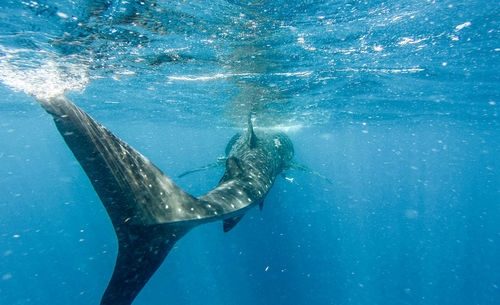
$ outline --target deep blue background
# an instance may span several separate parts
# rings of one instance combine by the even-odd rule
[[[261,211],[252,209],[232,231],[223,234],[221,222],[197,227],[180,241],[135,301],[134,305],[262,304],[409,305],[500,305],[500,125],[497,117],[500,100],[500,8],[495,1],[271,1],[147,2],[146,6],[137,1],[109,1],[110,7],[100,5],[108,1],[73,1],[69,0],[26,2],[7,0],[0,2],[0,304],[98,305],[113,270],[118,244],[106,212],[85,175],[48,116],[29,95],[51,88],[50,72],[59,75],[69,98],[146,156],[189,193],[198,196],[216,185],[224,169],[214,169],[177,179],[178,174],[213,162],[224,153],[226,142],[243,126],[249,112],[254,113],[257,127],[286,126],[296,149],[295,160],[325,175],[332,183],[313,175],[295,171],[286,172],[287,179],[278,178]],[[82,68],[88,80],[75,87],[66,85],[81,76],[73,64]]]
[[[329,184],[320,178],[297,172],[287,173],[294,183],[279,179],[266,200],[263,212],[251,211],[233,231],[224,234],[220,223],[209,224],[195,229],[182,240],[137,299],[135,304],[233,304],[236,299],[238,304],[494,304],[498,303],[499,249],[498,139],[496,130],[468,126],[460,122],[443,120],[431,124],[384,124],[379,126],[319,127],[304,129],[290,134],[296,149],[296,159],[327,175],[334,183]],[[0,225],[1,231],[1,301],[6,304],[97,304],[111,274],[116,253],[116,239],[106,214],[86,177],[57,132],[50,118],[35,104],[26,114],[3,112],[1,157],[2,181]],[[128,122],[110,119],[103,122],[146,155],[172,177],[187,169],[211,162],[221,154],[233,130],[208,128],[179,128],[168,123]],[[182,187],[198,196],[215,184],[221,174],[220,168],[177,180]],[[12,94],[2,91],[26,104],[32,101],[20,94]]]

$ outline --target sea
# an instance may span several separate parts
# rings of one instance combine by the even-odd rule
[[[262,208],[251,209],[233,230],[224,234],[221,222],[199,225],[178,242],[132,305],[477,305],[500,305],[500,3],[495,0],[370,0],[213,0],[209,1],[113,0],[0,0],[0,305],[98,305],[113,271],[117,252],[117,239],[109,218],[84,171],[69,150],[51,119],[35,100],[64,95],[144,155],[186,191],[198,197],[216,186],[225,168],[212,168],[179,178],[180,174],[215,162],[234,133],[245,131],[250,116],[256,129],[285,132],[293,141],[296,162],[312,170],[288,170],[277,179]]]

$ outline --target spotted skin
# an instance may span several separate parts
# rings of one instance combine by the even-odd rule
[[[200,197],[199,199],[217,204],[226,216],[235,214],[239,214],[245,210],[261,203],[274,183],[276,176],[289,167],[293,154],[293,147],[288,137],[284,133],[268,134],[263,133],[256,135],[258,144],[251,148],[244,135],[240,135],[237,140],[228,152],[226,164],[226,172],[217,187]]]
[[[119,250],[113,274],[101,301],[101,305],[130,305],[152,275],[161,264],[174,244],[192,228],[201,224],[220,220],[224,222],[224,231],[230,231],[249,209],[262,203],[273,184],[277,175],[290,166],[294,151],[290,140],[284,133],[254,133],[250,119],[248,130],[244,133],[237,134],[231,139],[226,148],[226,172],[216,187],[199,198],[195,198],[181,189],[145,157],[63,96],[54,98],[37,100],[40,104],[53,118],[60,133],[87,175],[107,211],[115,230],[119,244]]]

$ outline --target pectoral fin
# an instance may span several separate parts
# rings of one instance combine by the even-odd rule
[[[191,170],[184,172],[177,177],[180,178],[181,178],[189,174],[190,174],[201,171],[206,170],[217,167],[221,167],[225,165],[226,161],[226,158],[224,157],[219,157],[217,161],[215,162],[202,167]]]
[[[313,170],[304,165],[293,162],[293,163],[290,164],[289,169],[295,170],[299,170],[316,176],[321,178],[327,181],[328,183],[333,184],[331,180],[330,180],[325,176],[316,171]]]

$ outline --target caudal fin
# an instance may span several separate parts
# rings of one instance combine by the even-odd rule
[[[119,243],[119,251],[114,272],[102,300],[101,305],[129,305],[160,265],[177,240],[198,224],[209,221],[222,213],[220,206],[197,199],[181,189],[146,158],[63,96],[46,100],[41,99],[37,100],[45,110],[51,114],[60,133],[87,175],[106,209],[113,224]]]
[[[101,305],[128,305],[132,303],[135,298],[150,278],[158,268],[174,245],[188,230],[177,226],[166,225],[142,226],[130,226],[125,234],[117,233],[119,240],[119,250],[114,271],[111,279],[101,301]]]

